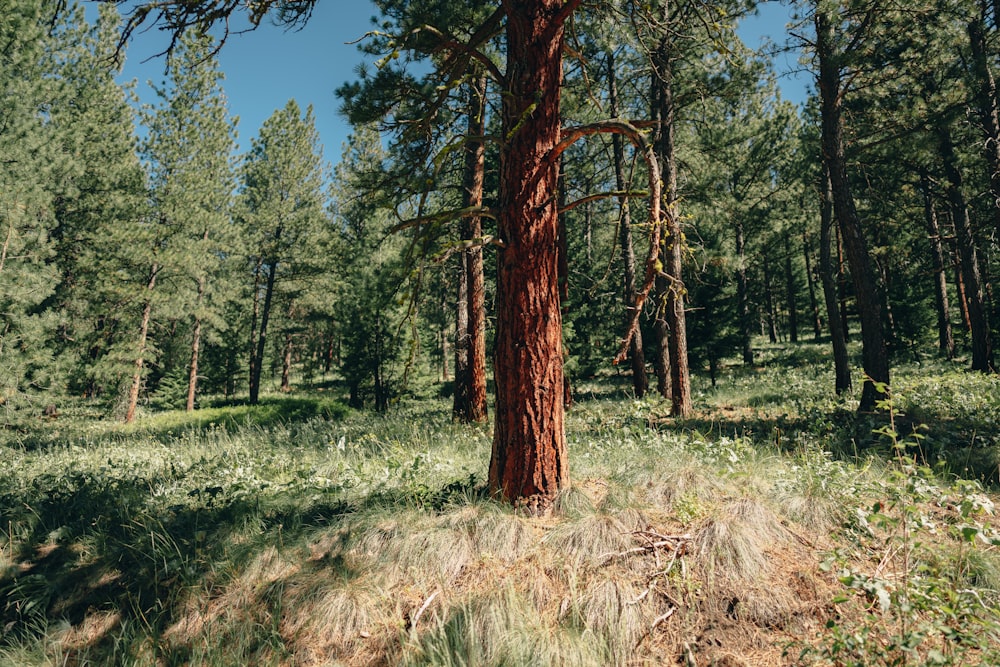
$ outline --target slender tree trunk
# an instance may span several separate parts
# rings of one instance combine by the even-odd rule
[[[559,0],[502,0],[507,19],[507,87],[502,96],[501,150],[498,236],[504,247],[498,253],[497,335],[495,361],[497,395],[493,445],[489,470],[489,485],[493,493],[540,514],[548,511],[555,495],[568,484],[568,464],[564,424],[561,324],[556,245],[558,241],[557,187],[559,162],[553,153],[560,139],[559,97],[562,79],[561,59],[565,20],[578,3]]]
[[[668,289],[662,276],[657,278],[655,287],[657,295],[656,309],[654,319],[654,338],[656,342],[656,354],[654,360],[654,368],[657,379],[657,391],[664,399],[672,400],[671,366],[670,361],[670,348],[669,344],[670,330],[665,314],[666,307],[665,300],[665,295]]]
[[[804,231],[803,236],[803,255],[804,257],[808,291],[814,331],[814,342],[820,342],[823,332],[822,317],[817,297],[808,236]]]
[[[950,361],[954,356],[954,341],[950,318],[950,312],[945,265],[945,260],[939,225],[934,205],[929,175],[922,169],[920,179],[924,203],[925,220],[927,227],[934,273],[935,295],[939,341],[939,350]]]
[[[845,340],[850,340],[850,333],[848,305],[848,283],[845,258],[842,238],[839,226],[835,225],[834,228],[837,252],[837,292],[838,298],[839,314],[841,321],[841,326]]]
[[[199,312],[204,298],[206,280],[202,277],[198,279],[198,286],[195,311],[193,318],[192,340],[186,406],[186,412],[194,411],[197,387],[202,320]]]
[[[287,393],[291,391],[290,378],[290,374],[293,356],[293,338],[291,333],[286,333],[285,336],[283,351],[283,357],[281,380],[280,390]]]
[[[967,204],[962,190],[963,180],[958,164],[949,130],[944,127],[938,129],[939,147],[947,183],[945,190],[952,212],[968,310],[972,344],[972,371],[993,372],[993,364],[990,332],[976,245]]]
[[[262,366],[265,352],[267,329],[271,309],[278,262],[275,261],[268,266],[264,298],[260,315],[260,325],[256,343],[256,348],[251,366],[252,374],[250,378],[249,395],[250,403],[256,405],[259,400],[260,385]],[[277,235],[280,236],[280,228]]]
[[[439,341],[442,361],[441,372],[441,376],[442,382],[446,383],[450,380],[448,360],[449,352],[447,317],[449,312],[449,306],[447,294],[447,284],[442,290],[442,295],[441,306],[443,318],[439,333]]]
[[[843,322],[838,311],[839,302],[837,286],[838,268],[834,264],[832,254],[832,231],[834,227],[833,212],[833,195],[827,170],[824,165],[824,171],[821,183],[821,218],[819,270],[830,331],[835,367],[835,392],[839,395],[850,390],[852,385],[846,339]]]
[[[971,325],[968,304],[962,270],[962,264],[955,231],[956,228],[950,208],[946,212],[946,217],[952,233],[947,239],[949,243],[948,251],[950,259],[951,268],[954,274],[954,279],[963,328],[966,333],[971,333]]]
[[[375,406],[375,410],[380,413],[387,411],[389,404],[388,388],[386,382],[383,365],[384,361],[384,336],[382,324],[382,313],[377,311],[375,323],[374,357],[372,371],[373,375]]]
[[[753,329],[750,315],[748,281],[744,226],[741,220],[735,223],[736,237],[737,293],[737,301],[740,330],[742,342],[742,356],[744,365],[751,366],[754,362],[754,356],[752,344]]]
[[[465,423],[485,422],[488,416],[486,395],[485,300],[483,265],[483,249],[479,240],[483,235],[481,218],[477,216],[462,220],[462,238],[470,243],[462,254],[462,273],[459,284],[459,299],[456,334],[455,402],[453,412],[456,419]],[[485,148],[482,138],[485,133],[485,101],[487,82],[485,76],[479,74],[469,83],[468,138],[466,144],[463,183],[463,204],[467,207],[482,206],[485,174]],[[464,322],[461,352],[458,340],[459,330]],[[463,363],[461,371],[457,365]]]
[[[789,315],[789,323],[790,343],[798,343],[798,314],[796,301],[797,293],[794,277],[792,261],[792,253],[789,233],[786,231],[784,236],[785,266],[786,298]]]
[[[1000,239],[1000,114],[998,108],[997,88],[993,72],[990,66],[984,29],[986,9],[985,3],[981,3],[981,16],[967,24],[970,41],[973,67],[978,86],[975,96],[980,118],[980,122],[985,138],[982,147],[989,170],[990,190],[993,198],[992,215],[996,232]]]
[[[568,238],[565,214],[559,214],[557,251],[558,257],[557,265],[561,316],[564,321],[568,315],[569,303],[568,276]],[[564,371],[563,378],[563,402],[564,408],[569,409],[573,403],[573,398],[571,382],[569,376]],[[566,197],[565,176],[562,170],[562,160],[560,156],[560,170],[558,190],[558,209],[562,210],[566,204]],[[562,338],[564,364],[569,355],[568,348],[564,337]]]
[[[454,357],[454,379],[453,418],[462,423],[468,422],[469,402],[469,333],[468,319],[469,315],[468,300],[468,253],[463,250],[459,255],[459,269],[457,274]],[[462,226],[466,225],[463,220]]]
[[[635,257],[631,229],[632,224],[628,197],[622,196],[619,201],[619,240],[623,261],[623,299],[625,306],[625,328],[630,325],[634,312],[636,297]],[[637,398],[643,397],[648,389],[648,381],[645,370],[645,363],[641,331],[637,330],[631,342],[629,350],[632,374],[633,391]],[[624,193],[628,188],[625,174],[623,138],[618,134],[612,134],[613,155],[617,190]],[[608,52],[607,57],[610,113],[613,118],[619,117],[620,111],[619,107],[615,61],[613,52]]]
[[[816,53],[819,64],[819,85],[821,101],[821,131],[824,162],[828,165],[833,195],[834,211],[842,234],[854,284],[857,304],[861,322],[864,370],[869,381],[865,382],[859,406],[860,411],[874,410],[878,394],[875,383],[890,384],[888,350],[883,329],[882,297],[862,230],[862,226],[850,188],[844,151],[842,112],[843,93],[840,69],[834,44],[835,28],[824,11],[816,11]]]
[[[776,309],[774,304],[773,287],[773,276],[766,251],[763,256],[764,287],[765,293],[765,302],[767,314],[767,320],[768,334],[770,343],[774,344],[778,342],[778,333]]]
[[[686,332],[685,302],[686,290],[682,279],[683,243],[677,186],[677,163],[675,151],[675,109],[673,91],[672,35],[669,30],[670,2],[664,2],[662,12],[662,35],[653,56],[653,118],[657,123],[654,139],[654,148],[662,171],[664,206],[664,249],[663,262],[667,288],[663,294],[665,318],[669,327],[669,341],[671,389],[671,414],[680,418],[691,415],[692,407]]]
[[[251,396],[253,392],[254,378],[259,378],[257,352],[257,328],[260,315],[260,278],[263,267],[264,258],[262,254],[257,260],[253,274],[252,303],[249,343],[249,381]]]
[[[135,369],[132,378],[130,388],[126,413],[123,421],[127,424],[133,423],[135,417],[142,380],[152,306],[153,292],[155,288],[157,276],[160,268],[158,264],[154,263],[151,268],[146,288],[146,297],[144,303],[143,312],[140,324],[139,338],[137,342],[137,353],[134,365]]]

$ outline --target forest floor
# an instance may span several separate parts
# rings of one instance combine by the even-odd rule
[[[91,403],[67,401],[55,416],[3,431],[0,446],[0,665],[823,665],[1000,664],[1000,522],[995,511],[1000,453],[1000,380],[934,361],[896,367],[892,394],[880,415],[856,415],[852,399],[833,397],[831,364],[823,346],[771,346],[755,368],[725,367],[715,388],[696,380],[696,417],[673,421],[661,400],[628,397],[624,376],[580,382],[567,424],[572,482],[549,518],[532,518],[487,498],[484,488],[490,445],[490,427],[452,424],[448,400],[406,398],[384,416],[345,410],[325,392],[270,399],[263,407],[223,406],[194,412],[145,412],[133,427],[113,424]]]

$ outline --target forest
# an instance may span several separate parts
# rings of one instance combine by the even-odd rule
[[[317,0],[102,0],[87,11],[73,0],[0,0],[0,665],[654,665],[987,665],[1000,663],[1000,385],[994,351],[1000,334],[1000,90],[1000,1],[790,0],[787,32],[755,50],[741,43],[737,28],[763,4],[750,0],[501,0],[374,0],[371,31],[360,40],[358,77],[335,91],[353,131],[340,156],[324,156],[313,109],[285,99],[259,128],[243,128],[227,101],[218,55],[231,39],[308,24]],[[144,30],[165,34],[164,76],[149,104],[119,80],[123,60]],[[774,58],[793,51],[813,86],[803,106],[782,99]]]

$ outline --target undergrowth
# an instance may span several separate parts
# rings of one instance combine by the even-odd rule
[[[681,423],[665,417],[661,402],[630,398],[607,381],[581,387],[567,423],[573,485],[561,495],[551,518],[530,518],[488,498],[484,486],[491,439],[488,427],[455,425],[443,400],[404,404],[385,416],[292,404],[249,420],[246,405],[147,415],[133,428],[61,417],[30,434],[12,433],[0,452],[0,665],[624,665],[629,664],[816,665],[995,664],[1000,660],[1000,562],[993,490],[999,388],[996,380],[942,369],[914,368],[897,372],[899,390],[877,415],[857,417],[849,400],[829,396],[820,352],[798,356],[799,369],[775,362],[724,373],[717,388],[698,393],[698,415]]]

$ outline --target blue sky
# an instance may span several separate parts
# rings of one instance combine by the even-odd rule
[[[349,1],[322,0],[317,3],[313,17],[302,30],[289,30],[265,24],[255,31],[231,36],[219,56],[220,65],[226,76],[224,86],[232,114],[239,116],[239,142],[245,150],[265,119],[293,97],[302,107],[313,104],[318,131],[323,141],[325,158],[332,163],[338,162],[350,128],[338,112],[340,103],[334,92],[342,83],[357,79],[357,68],[363,57],[354,43],[372,28],[371,18],[377,12],[370,2],[359,0]],[[161,82],[164,72],[164,59],[156,56],[167,44],[166,37],[155,28],[137,32],[129,46],[122,81],[136,79],[139,98],[151,102],[154,98],[146,80]],[[788,20],[788,8],[776,2],[762,3],[758,16],[748,20],[740,30],[741,36],[750,47],[757,47],[762,36],[767,36],[780,45],[785,39],[785,25]],[[784,98],[797,103],[804,101],[807,76],[786,77],[780,79]],[[778,62],[779,67],[790,71],[796,67],[796,56],[792,54]]]

